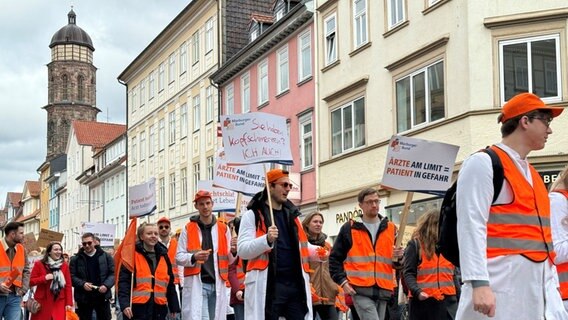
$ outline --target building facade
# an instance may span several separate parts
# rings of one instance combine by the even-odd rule
[[[364,187],[379,187],[381,196],[380,210],[397,223],[406,192],[385,190],[379,186],[384,168],[388,142],[392,135],[401,135],[454,144],[460,146],[455,169],[459,169],[461,163],[467,156],[483,147],[500,141],[499,125],[496,120],[502,105],[516,93],[527,91],[534,92],[553,105],[561,105],[568,100],[566,63],[567,25],[568,9],[563,1],[532,2],[502,1],[469,2],[445,0],[418,1],[390,0],[375,2],[367,0],[318,0],[317,5],[317,99],[319,136],[318,143],[318,205],[327,218],[323,231],[334,236],[345,219],[359,211],[355,195]],[[566,132],[568,117],[562,116],[552,123],[553,132],[544,150],[532,153],[529,159],[547,181],[568,161],[565,148],[568,138]],[[408,222],[413,223],[420,213],[439,206],[440,200],[416,193]]]

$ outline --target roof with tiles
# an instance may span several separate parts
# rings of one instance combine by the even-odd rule
[[[265,15],[256,13],[252,13],[254,14],[251,14],[251,20],[252,20],[263,23],[273,23],[274,19],[272,15]]]
[[[122,134],[126,132],[126,125],[109,123],[105,123],[93,121],[73,121],[73,129],[78,142],[81,145],[86,145],[91,146],[96,149],[104,147],[107,144],[115,139]]]
[[[27,181],[24,183],[28,186],[26,186],[29,192],[32,197],[38,197],[40,194],[41,187],[39,181]]]
[[[8,198],[9,203],[13,206],[11,207],[18,207],[20,206],[19,202],[21,201],[22,197],[22,193],[12,192],[8,192],[7,196]]]
[[[272,16],[273,0],[227,0],[226,7],[226,12],[225,16],[226,20],[226,28],[224,36],[224,53],[223,62],[228,60],[249,43],[249,39],[248,28],[251,17],[251,14],[269,15]]]

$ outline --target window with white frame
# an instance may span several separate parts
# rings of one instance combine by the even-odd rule
[[[183,168],[180,172],[180,181],[181,185],[180,192],[181,197],[180,195],[181,202],[182,204],[187,203],[187,191],[188,193],[187,186],[187,168]]]
[[[309,169],[313,167],[313,135],[312,114],[310,113],[303,116],[299,119],[300,125],[300,141],[301,163],[301,169],[304,170]]]
[[[285,12],[285,7],[281,7],[276,13],[276,21],[280,20],[283,16],[284,18]]]
[[[205,37],[205,53],[207,53],[213,50],[214,42],[214,25],[213,18],[211,18],[206,22]]]
[[[131,157],[132,163],[133,165],[136,164],[137,160],[137,151],[138,153],[137,146],[137,137],[133,137],[131,140],[131,152],[132,156]]]
[[[399,24],[404,21],[405,17],[405,13],[404,0],[388,0],[388,15],[389,29],[391,29]]]
[[[129,90],[128,95],[128,107],[129,107],[132,114],[134,114],[136,112],[136,108],[134,107],[133,90]]]
[[[159,211],[163,211],[165,208],[165,180],[164,178],[160,178],[159,181]]]
[[[140,94],[139,92],[140,98],[140,107],[144,106],[144,105],[146,101],[146,95],[145,97],[146,89],[146,79],[144,78],[140,83],[139,87],[140,89]]]
[[[213,93],[214,91],[212,86],[208,86],[206,89],[206,122],[208,123],[212,121],[214,116],[214,107],[213,100],[214,98]]]
[[[138,90],[139,90],[137,86],[135,86],[132,91],[132,100],[133,106],[132,104],[133,109],[134,109],[138,108],[139,104],[138,95]]]
[[[164,90],[165,82],[165,63],[161,63],[159,66],[158,77],[158,92],[160,92]]]
[[[233,83],[230,83],[226,88],[226,114],[231,115],[235,113],[234,106],[234,87]]]
[[[213,180],[214,176],[214,160],[213,156],[209,156],[208,158],[207,156],[207,180]]]
[[[171,208],[176,206],[176,180],[175,173],[171,173],[169,176],[169,207]]]
[[[258,37],[259,33],[258,23],[256,23],[251,27],[250,34],[250,42],[254,41],[257,37]]]
[[[444,67],[443,61],[439,61],[417,70],[406,76],[397,80],[395,85],[396,95],[397,117],[397,131],[402,132],[427,123],[441,119],[445,117]]]
[[[240,79],[241,83],[241,99],[242,113],[246,113],[250,111],[250,74],[251,73],[247,72],[246,73],[242,75]]]
[[[146,132],[144,131],[143,130],[140,134],[140,142],[139,146],[140,152],[140,161],[144,161],[146,157]]]
[[[187,104],[185,103],[181,105],[180,110],[180,138],[183,138],[187,136],[188,118],[187,108]]]
[[[175,143],[176,137],[176,126],[175,111],[173,111],[169,113],[169,143],[170,145]]]
[[[298,62],[299,60],[298,67],[298,83],[308,78],[312,75],[312,68],[311,45],[311,34],[310,29],[302,34],[298,38]]]
[[[200,54],[199,34],[199,31],[196,31],[192,36],[192,65],[194,65],[199,62]]]
[[[193,98],[193,123],[194,127],[193,130],[194,132],[200,129],[200,117],[201,113],[200,106],[200,97],[201,96],[197,95]]]
[[[535,94],[542,98],[546,102],[556,102],[562,100],[560,48],[560,39],[558,34],[503,41],[499,41],[500,69],[500,79],[501,101],[503,104],[518,93],[525,92],[530,92]]]
[[[354,40],[354,47],[357,48],[364,44],[368,42],[367,31],[367,6],[366,4],[367,0],[353,0],[353,16],[354,22],[353,20]]]
[[[171,83],[175,81],[176,73],[175,63],[176,61],[175,57],[175,53],[173,53],[169,56],[169,60],[168,79],[168,83]]]
[[[196,193],[198,189],[198,183],[200,179],[200,164],[198,163],[194,163],[193,166],[193,189]]]
[[[335,109],[331,113],[332,149],[332,155],[335,156],[362,146],[365,144],[365,101],[364,97],[361,97],[340,107]]]
[[[158,136],[159,149],[160,151],[164,149],[165,147],[165,119],[160,119],[159,122],[159,133],[158,131],[159,137]]]
[[[269,101],[269,91],[268,66],[268,62],[269,61],[265,60],[258,64],[258,104],[261,105]]]
[[[277,52],[277,77],[278,81],[277,82],[278,94],[282,93],[289,89],[289,70],[288,51],[288,47],[286,46]]]
[[[149,76],[148,98],[151,99],[153,99],[155,95],[156,90],[155,81],[155,71],[152,71]]]
[[[180,53],[179,70],[180,75],[181,75],[187,71],[187,42],[183,42],[179,49]]]
[[[150,157],[154,155],[155,143],[155,125],[151,125],[149,128],[148,150],[149,157]]]
[[[324,20],[325,40],[325,64],[326,66],[336,61],[337,59],[337,41],[336,16],[337,15],[333,14]]]

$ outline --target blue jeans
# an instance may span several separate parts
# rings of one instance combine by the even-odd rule
[[[216,294],[215,287],[215,283],[202,283],[202,320],[206,320],[215,319]]]
[[[22,298],[15,293],[11,293],[7,296],[0,296],[0,319],[11,320],[17,320],[22,318],[21,308],[21,304]]]
[[[235,304],[231,307],[233,307],[235,320],[244,320],[244,304]]]

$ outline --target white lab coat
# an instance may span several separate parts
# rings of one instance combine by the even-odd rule
[[[460,251],[461,272],[463,284],[456,320],[490,319],[473,309],[471,280],[482,280],[489,281],[490,286],[496,297],[496,312],[493,320],[528,319],[564,320],[568,318],[558,291],[558,279],[555,267],[548,260],[540,263],[533,262],[520,255],[510,255],[486,259],[487,225],[493,194],[493,171],[490,158],[487,154],[480,152],[473,155],[465,161],[459,173],[457,193],[458,240]],[[498,144],[514,161],[518,169],[532,186],[531,174],[526,159],[521,159],[517,152],[503,144]],[[509,183],[505,181],[496,203],[501,204],[510,203],[514,197]]]
[[[245,296],[244,300],[245,310],[245,320],[253,320],[264,319],[265,315],[265,306],[268,272],[268,268],[264,270],[253,270],[246,273],[245,280]],[[261,237],[256,238],[255,215],[252,210],[249,210],[242,216],[239,230],[238,245],[239,258],[249,260],[257,257],[266,251],[271,250],[271,246],[269,246],[265,235]],[[304,280],[308,309],[309,310],[304,317],[305,320],[312,320],[313,316],[309,275],[302,269],[302,273]],[[313,246],[309,246],[310,259],[317,260],[317,255]]]
[[[552,236],[554,247],[556,254],[556,264],[564,263],[568,262],[568,200],[562,193],[552,192],[549,195],[551,206],[551,220]],[[563,301],[565,309],[568,310],[568,300]]]
[[[182,320],[201,320],[202,316],[202,284],[200,274],[183,278],[182,305]],[[227,308],[229,301],[227,295],[227,289],[225,281],[222,280],[219,274],[218,263],[218,239],[219,235],[217,226],[216,225],[211,228],[211,232],[213,244],[213,249],[212,253],[214,258],[216,299],[215,316],[215,320],[226,319]],[[183,228],[179,238],[176,256],[176,263],[181,266],[193,267],[195,265],[191,263],[191,258],[194,254],[187,252],[187,228]],[[227,228],[226,236],[229,255],[229,264],[233,262],[235,258],[230,252],[231,233],[229,228]],[[199,231],[199,238],[201,243],[203,237]]]

